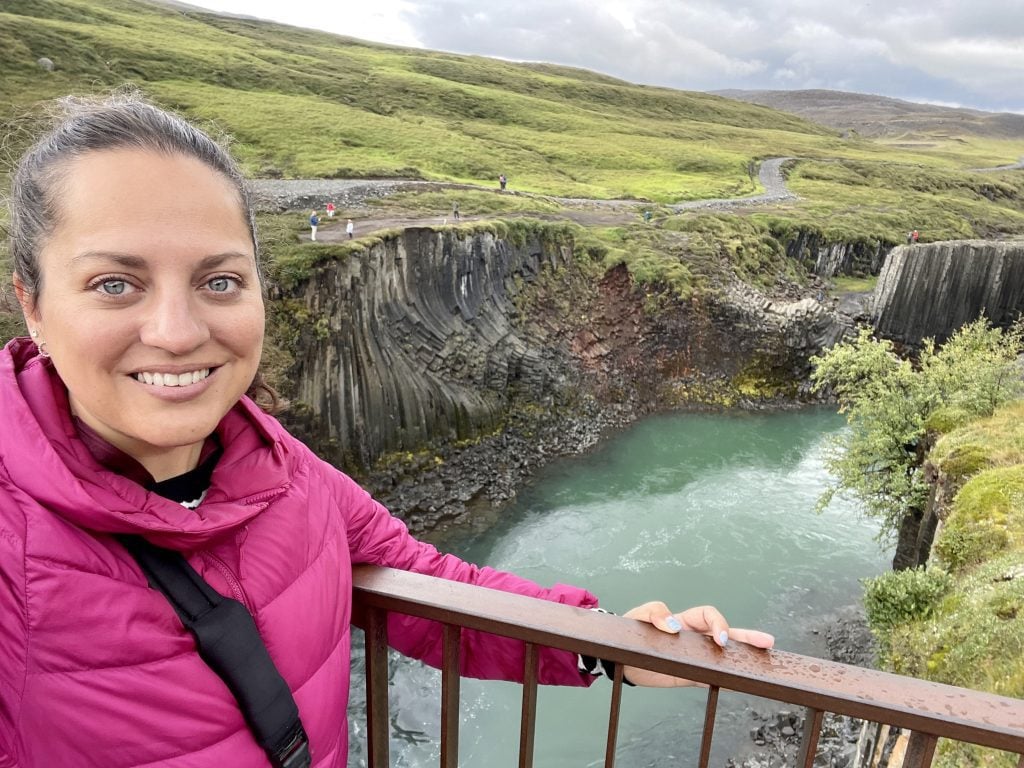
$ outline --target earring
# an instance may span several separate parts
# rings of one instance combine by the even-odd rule
[[[39,353],[41,357],[49,358],[50,354],[46,348],[48,344],[45,341],[37,343],[37,348]]]
[[[30,334],[33,339],[37,337],[38,337],[39,333],[37,329],[30,329]]]

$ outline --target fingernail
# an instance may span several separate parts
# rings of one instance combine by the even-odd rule
[[[728,646],[729,639],[727,631],[721,631],[718,636],[719,644],[723,647]]]
[[[682,628],[682,626],[678,619],[674,616],[669,616],[666,621],[668,628],[673,631],[680,631]]]

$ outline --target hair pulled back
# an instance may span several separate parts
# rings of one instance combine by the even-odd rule
[[[155,106],[133,90],[123,90],[105,97],[66,97],[56,101],[51,128],[22,157],[15,168],[9,199],[9,241],[14,270],[30,294],[37,295],[42,288],[39,255],[48,237],[59,224],[62,212],[60,194],[61,182],[73,161],[91,152],[122,149],[142,149],[195,158],[228,179],[238,194],[240,212],[248,224],[254,249],[257,245],[254,217],[244,177],[228,151],[204,132],[181,117]]]

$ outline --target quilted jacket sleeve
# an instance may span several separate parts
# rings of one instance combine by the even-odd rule
[[[27,629],[26,625],[23,515],[0,486],[0,768],[12,768],[18,764],[16,758],[18,739],[14,729],[19,717],[26,668]]]
[[[403,523],[392,515],[349,478],[339,474],[337,495],[346,521],[352,563],[367,563],[401,569],[579,607],[589,608],[597,606],[598,600],[586,590],[561,584],[546,588],[510,573],[467,563],[451,555],[442,554],[433,546],[412,537]],[[521,681],[524,667],[524,646],[522,642],[477,631],[466,630],[462,634],[462,674],[467,677]],[[392,614],[388,626],[389,644],[404,654],[437,667],[441,665],[442,643],[442,626],[436,622]],[[578,672],[576,653],[544,648],[540,654],[538,678],[542,684],[586,686],[593,682],[594,677]]]

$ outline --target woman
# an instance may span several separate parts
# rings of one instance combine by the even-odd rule
[[[68,105],[65,117],[20,160],[10,195],[10,244],[15,267],[14,285],[31,337],[11,341],[0,355],[0,689],[0,766],[266,766],[269,760],[248,729],[235,699],[196,651],[196,644],[162,594],[152,588],[123,543],[125,535],[139,535],[159,547],[179,552],[215,590],[244,604],[298,707],[315,766],[346,765],[351,565],[366,561],[584,607],[596,607],[597,599],[582,589],[560,585],[547,589],[507,573],[466,564],[410,537],[405,527],[344,474],[322,462],[254,403],[264,395],[258,372],[264,329],[264,306],[254,222],[242,177],[225,151],[190,124],[130,95]],[[709,606],[673,614],[661,603],[649,603],[629,613],[670,633],[685,629],[770,647],[770,635],[730,628]],[[465,639],[466,674],[515,680],[521,673],[523,650],[517,642],[469,631]],[[408,655],[436,662],[441,642],[437,624],[395,616],[388,627],[391,644]],[[585,685],[592,680],[571,653],[546,649],[539,664],[542,683]],[[630,668],[626,674],[638,685],[677,685],[682,681]],[[149,218],[124,215],[142,198],[151,202]]]

